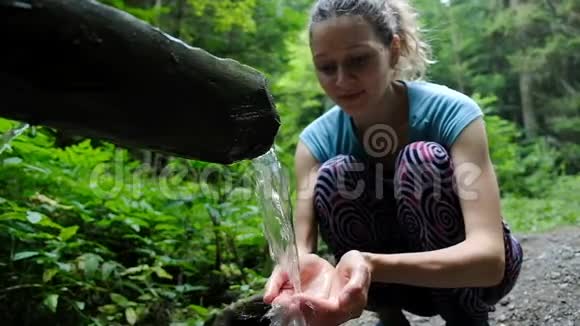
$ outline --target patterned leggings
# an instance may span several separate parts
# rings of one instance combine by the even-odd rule
[[[338,261],[345,252],[353,249],[378,253],[395,253],[429,251],[451,246],[465,240],[464,223],[453,177],[453,164],[445,148],[435,142],[416,142],[408,145],[398,154],[394,179],[383,179],[371,164],[359,162],[352,156],[340,155],[326,162],[321,166],[315,189],[314,204],[322,238]],[[419,315],[430,316],[438,314],[448,321],[488,320],[488,312],[494,311],[494,305],[513,288],[520,273],[523,255],[522,248],[504,221],[506,265],[503,281],[497,286],[486,288],[472,288],[436,289],[394,284],[384,284],[373,283],[369,292],[369,309],[384,307],[398,307]]]

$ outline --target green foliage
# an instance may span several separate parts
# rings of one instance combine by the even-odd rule
[[[468,94],[477,93],[498,98],[494,112],[501,117],[514,123],[526,133],[530,127],[523,122],[523,103],[528,102],[527,109],[533,112],[539,129],[538,136],[549,136],[551,144],[557,143],[570,174],[579,171],[576,148],[580,126],[576,121],[580,110],[578,99],[580,84],[574,71],[579,70],[580,22],[577,15],[569,14],[580,5],[578,0],[545,1],[537,0],[515,2],[463,0],[448,3],[420,0],[415,3],[419,9],[422,26],[426,33],[427,39],[433,46],[436,62],[429,75],[431,80],[445,84]],[[524,73],[531,78],[528,94],[522,91],[521,77]]]
[[[560,153],[543,138],[532,140],[526,140],[517,125],[510,121],[504,119],[497,115],[495,107],[498,98],[492,97],[482,97],[476,94],[474,98],[484,110],[486,127],[490,152],[502,193],[507,194],[515,194],[524,196],[543,197],[546,189],[552,184],[553,180],[564,173],[564,167]]]
[[[282,128],[277,138],[277,142],[281,158],[287,167],[293,168],[293,158],[298,135],[304,127],[324,112],[323,102],[325,96],[315,76],[310,50],[308,43],[308,36],[307,31],[303,31],[299,36],[297,42],[290,42],[287,44],[290,56],[287,71],[278,78],[272,88],[278,103],[277,107],[280,113],[282,122]]]
[[[229,31],[236,27],[240,28],[244,32],[256,32],[256,25],[252,16],[256,6],[256,0],[233,1],[231,0],[218,1],[212,0],[189,0],[188,3],[193,10],[194,16],[198,18],[208,15],[213,17],[213,25],[214,31],[219,33]]]
[[[102,3],[122,10],[140,19],[150,23],[156,23],[162,14],[166,14],[171,11],[170,7],[161,5],[157,6],[147,7],[143,7],[130,5],[124,0],[98,0]]]
[[[563,225],[576,225],[580,224],[580,204],[577,199],[577,195],[580,190],[580,176],[563,176],[556,179],[551,180],[551,185],[547,190],[543,198],[532,198],[510,195],[502,199],[502,208],[506,219],[514,230],[524,230],[528,232],[536,232],[545,231]]]
[[[138,322],[164,324],[179,316],[191,320],[204,320],[212,310],[200,306],[215,305],[249,295],[261,290],[264,284],[263,271],[270,263],[261,229],[261,219],[248,176],[248,164],[240,164],[230,168],[197,162],[174,160],[157,176],[148,166],[130,159],[127,151],[110,145],[96,147],[88,140],[64,149],[55,148],[51,135],[42,129],[27,132],[12,142],[11,150],[0,155],[0,178],[6,181],[0,189],[0,237],[6,245],[0,251],[3,258],[0,267],[0,315],[12,324],[28,323],[43,320],[59,320],[68,324],[134,324]],[[2,132],[15,125],[11,121],[1,120]]]

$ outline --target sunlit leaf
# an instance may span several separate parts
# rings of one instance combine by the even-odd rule
[[[153,296],[151,294],[147,293],[146,294],[140,295],[138,298],[138,300],[143,301],[149,301],[153,300]]]
[[[14,261],[22,260],[25,259],[39,255],[39,252],[33,251],[22,251],[24,252],[19,252],[14,255],[13,260]]]
[[[85,306],[85,302],[77,301],[75,301],[75,304],[79,310],[84,310]]]
[[[136,323],[137,319],[137,315],[134,309],[130,307],[125,310],[125,316],[127,321],[130,325],[134,325]]]
[[[43,272],[43,282],[46,283],[51,281],[53,277],[57,274],[59,270],[55,268],[51,268],[53,269],[48,269]]]
[[[129,302],[129,300],[125,297],[124,296],[117,293],[111,293],[110,296],[111,300],[118,305],[123,307],[128,306]]]
[[[122,272],[121,275],[128,275],[137,273],[141,272],[145,270],[149,270],[150,268],[150,266],[145,264],[143,265],[141,265],[129,268]]]
[[[192,304],[187,307],[189,308],[199,315],[203,317],[206,316],[209,312],[210,311],[206,308],[205,307],[193,304]]]
[[[168,279],[173,279],[172,275],[171,275],[160,266],[155,266],[152,268],[158,277]]]
[[[58,303],[59,295],[57,294],[50,294],[43,300],[43,304],[46,306],[54,313],[56,312]]]
[[[6,165],[17,165],[23,162],[23,160],[21,158],[17,157],[12,157],[4,159],[3,163]]]
[[[27,219],[30,223],[35,224],[39,223],[42,219],[43,218],[42,214],[39,213],[34,211],[28,211],[26,217],[27,215]]]
[[[139,232],[140,230],[140,226],[137,220],[132,218],[128,218],[124,220],[125,224],[126,224],[132,228],[135,232]]]
[[[113,304],[108,304],[106,305],[101,306],[97,309],[101,312],[110,315],[115,314],[118,310],[118,306]]]
[[[68,272],[72,271],[73,265],[70,263],[65,263],[57,262],[57,264],[60,270],[65,271],[63,272]]]
[[[183,293],[199,291],[207,291],[209,287],[205,286],[197,285],[194,286],[190,284],[183,284],[185,285],[180,285],[176,286],[176,291]]]
[[[67,227],[62,229],[59,235],[62,241],[66,241],[72,237],[76,234],[79,228],[80,227],[76,225],[74,226]]]
[[[144,282],[147,281],[148,277],[148,275],[144,274],[140,275],[133,275],[129,276],[129,279],[133,280],[140,281]]]
[[[108,279],[109,277],[116,268],[118,266],[114,263],[109,261],[104,263],[101,266],[101,278],[104,280]]]
[[[94,276],[99,267],[99,263],[103,260],[101,257],[95,254],[87,253],[80,256],[77,261],[77,265],[80,270],[84,271],[85,276],[90,278]]]

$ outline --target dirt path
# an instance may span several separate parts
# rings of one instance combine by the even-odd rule
[[[524,249],[525,259],[521,275],[517,284],[510,294],[496,306],[496,311],[491,314],[491,325],[504,326],[512,325],[533,326],[537,325],[558,326],[580,326],[580,227],[566,227],[545,233],[523,236],[518,236]],[[408,318],[413,326],[444,326],[444,322],[440,317],[425,318],[407,314]],[[365,312],[362,317],[345,324],[344,326],[374,326],[377,322],[375,315],[369,312]]]

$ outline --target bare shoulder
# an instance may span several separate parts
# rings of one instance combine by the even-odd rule
[[[314,156],[308,148],[302,141],[298,141],[295,153],[295,169],[297,174],[300,175],[304,174],[320,165],[320,163]]]
[[[461,163],[467,161],[474,163],[486,163],[489,159],[489,152],[487,134],[485,124],[483,118],[480,117],[475,119],[469,124],[464,129],[459,135],[451,149],[451,155],[453,156],[455,163]]]

